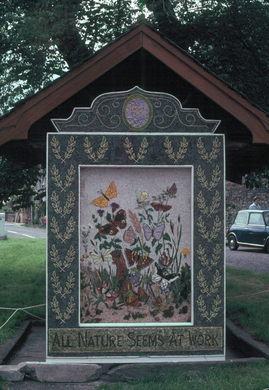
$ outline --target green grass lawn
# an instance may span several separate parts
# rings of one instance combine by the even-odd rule
[[[9,239],[0,241],[0,306],[13,308],[30,306],[45,303],[45,239]],[[22,312],[17,312],[11,320],[0,331],[0,344],[11,335],[13,329],[20,324],[28,315]],[[12,310],[0,310],[0,326],[4,323],[13,312]],[[45,318],[45,307],[28,310],[41,317]]]
[[[131,383],[119,383],[111,385],[101,385],[97,390],[184,390],[263,390],[269,386],[269,361],[256,363],[227,366],[204,367],[200,369],[185,369],[169,370],[164,374],[154,377],[150,377],[142,379],[139,378]]]
[[[227,317],[254,336],[255,339],[269,343],[269,273],[260,273],[234,268],[227,267],[227,294]]]

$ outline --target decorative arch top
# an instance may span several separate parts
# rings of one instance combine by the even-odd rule
[[[166,93],[145,91],[137,86],[129,90],[102,94],[95,99],[90,107],[75,108],[69,118],[65,119],[52,119],[52,122],[58,132],[90,132],[94,131],[107,132],[123,132],[142,131],[189,133],[214,133],[220,122],[219,120],[210,120],[203,118],[198,108],[183,108],[180,101],[176,97]]]

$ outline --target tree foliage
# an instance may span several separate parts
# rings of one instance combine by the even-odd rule
[[[36,196],[40,195],[42,196],[46,195],[43,193],[41,194],[35,187],[37,182],[41,175],[41,171],[39,167],[29,168],[25,168],[6,159],[0,156],[0,210],[4,205],[4,204],[12,198],[12,205],[14,210],[29,207],[33,202]]]
[[[1,102],[0,107],[2,114],[10,110],[15,103],[35,93],[66,72],[82,62],[105,44],[119,36],[136,19],[138,10],[133,8],[130,3],[123,0],[69,0],[5,0],[0,3],[0,62],[2,70],[0,77],[0,90]]]
[[[187,51],[218,76],[266,110],[269,106],[268,88],[269,80],[268,64],[269,60],[268,38],[269,34],[268,1],[260,0],[202,0],[198,1],[186,0],[135,0],[131,1],[117,0],[28,0],[5,0],[0,3],[0,62],[2,70],[0,81],[1,108],[3,114],[11,109],[16,102],[36,92],[67,71],[82,62],[102,47],[122,34],[138,17],[141,11],[145,11],[152,24],[174,42]]]
[[[250,173],[245,175],[245,184],[246,188],[252,189],[255,188],[269,188],[269,168],[267,167],[263,169],[262,170],[250,172]]]
[[[265,110],[269,110],[269,96],[268,92],[269,82],[269,47],[268,43],[269,31],[269,2],[258,0],[201,0],[200,2],[184,0],[180,1],[166,0],[139,0],[153,12],[152,21],[164,34],[181,47],[187,51],[210,70],[227,83]]]

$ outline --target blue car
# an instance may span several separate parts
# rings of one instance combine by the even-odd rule
[[[237,250],[239,246],[247,246],[265,249],[269,254],[269,210],[240,210],[237,215],[235,219],[234,223],[228,231],[227,235],[227,239],[228,245],[231,250]]]

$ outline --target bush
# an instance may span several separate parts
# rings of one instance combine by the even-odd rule
[[[245,182],[246,188],[250,189],[259,188],[269,188],[269,168],[266,168],[262,170],[257,172],[250,172],[249,174],[245,175]]]

